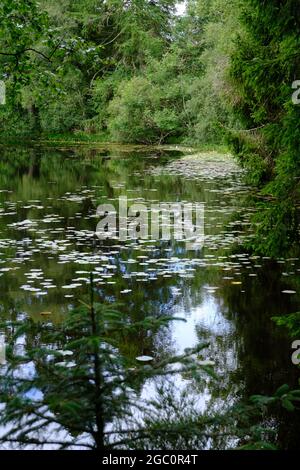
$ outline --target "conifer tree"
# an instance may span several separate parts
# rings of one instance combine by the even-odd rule
[[[187,374],[195,380],[201,380],[201,370],[212,374],[211,366],[198,360],[197,356],[207,345],[203,344],[178,356],[159,360],[151,357],[143,356],[133,360],[121,354],[120,347],[122,339],[142,329],[151,332],[169,324],[175,318],[167,317],[157,319],[153,317],[146,318],[142,321],[132,323],[113,306],[94,303],[94,289],[92,283],[89,303],[83,302],[81,307],[69,313],[60,326],[49,322],[37,323],[21,318],[5,326],[7,334],[10,330],[10,339],[7,349],[8,364],[1,380],[0,399],[6,406],[1,412],[0,423],[9,430],[0,438],[1,442],[35,446],[51,445],[62,449],[75,447],[100,450],[111,447],[128,446],[139,440],[150,439],[152,435],[174,435],[180,431],[191,433],[182,424],[173,422],[171,426],[146,426],[147,420],[138,418],[143,410],[147,412],[149,425],[149,407],[139,399],[139,391],[143,381],[176,375]],[[25,344],[19,344],[22,337]],[[203,432],[199,426],[199,434]]]

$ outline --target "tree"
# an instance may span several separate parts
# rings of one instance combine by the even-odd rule
[[[261,2],[257,0],[241,1],[241,16],[244,32],[238,39],[235,50],[232,55],[231,75],[235,84],[236,105],[233,110],[242,123],[243,130],[231,133],[231,140],[235,152],[246,167],[250,169],[254,182],[263,186],[263,194],[275,196],[275,200],[262,204],[261,210],[256,221],[259,225],[258,235],[251,248],[273,256],[281,255],[285,252],[295,250],[299,244],[299,212],[297,208],[299,199],[299,177],[300,173],[299,154],[300,138],[299,127],[300,107],[292,103],[292,83],[300,75],[299,43],[300,22],[297,12],[298,2],[291,0],[282,1],[268,0]]]
[[[44,33],[48,26],[48,22],[47,15],[39,10],[37,3],[33,0],[27,1],[21,0],[17,0],[13,3],[7,0],[2,1],[0,7],[0,57],[2,70],[1,72],[3,78],[13,74],[24,83],[29,79],[31,71],[30,62],[32,59],[32,54],[37,55],[41,60],[50,61],[50,57],[47,54],[44,47],[41,49],[35,49],[36,44],[44,38]]]
[[[41,324],[17,315],[15,320],[2,325],[10,339],[7,349],[8,366],[3,365],[0,395],[1,402],[0,423],[4,430],[0,436],[0,443],[21,447],[40,448],[103,450],[108,449],[205,449],[209,443],[215,448],[227,448],[228,440],[237,440],[244,449],[274,449],[274,431],[266,424],[262,425],[261,420],[269,406],[279,405],[293,411],[300,395],[300,390],[292,390],[286,385],[277,390],[273,397],[258,395],[252,397],[252,403],[238,403],[234,406],[225,407],[222,413],[199,412],[196,394],[192,394],[192,387],[204,382],[203,373],[214,376],[210,361],[201,360],[200,354],[208,345],[202,343],[178,356],[159,358],[140,356],[133,360],[122,352],[122,343],[129,335],[138,333],[142,330],[153,333],[170,322],[178,319],[170,317],[147,317],[143,320],[130,323],[128,317],[124,316],[112,305],[95,304],[93,282],[91,275],[90,305],[83,301],[81,307],[71,311],[59,326],[49,322]],[[150,380],[157,382],[157,396],[150,399],[139,398],[143,383]],[[180,391],[174,382],[170,380],[171,376],[184,378],[189,384]]]
[[[9,429],[1,437],[1,442],[35,446],[52,445],[62,449],[75,447],[99,450],[109,447],[131,446],[135,441],[148,439],[159,434],[172,436],[185,428],[183,424],[174,422],[172,426],[145,426],[142,418],[138,418],[143,410],[149,411],[146,404],[139,400],[139,389],[144,380],[175,375],[186,374],[195,380],[201,380],[201,369],[211,374],[211,366],[194,358],[208,345],[203,344],[192,350],[187,350],[183,355],[161,360],[142,356],[133,361],[121,353],[120,347],[123,338],[142,329],[152,332],[175,319],[168,317],[157,319],[153,317],[146,318],[142,321],[132,323],[112,306],[95,304],[93,282],[92,280],[90,304],[82,303],[82,307],[70,313],[60,326],[49,323],[36,324],[32,321],[20,320],[4,325],[11,338],[8,348],[9,365],[1,382],[0,394],[1,400],[6,406],[1,412],[0,423]],[[26,341],[23,348],[18,350],[17,342],[25,335]],[[186,439],[191,431],[186,428]],[[198,428],[199,435],[203,434],[203,429]]]
[[[159,61],[153,60],[149,62],[144,74],[134,77],[125,84],[121,83],[114,98],[110,103],[108,125],[112,138],[118,141],[124,142],[161,143],[172,136],[179,137],[185,134],[189,124],[189,116],[185,107],[186,100],[191,99],[190,90],[192,79],[185,73],[185,59],[178,53],[174,51],[168,53]]]

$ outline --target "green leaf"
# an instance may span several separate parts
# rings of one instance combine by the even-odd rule
[[[290,411],[294,411],[295,409],[295,407],[291,401],[286,398],[282,400],[282,405],[286,410]]]
[[[275,396],[277,397],[281,397],[289,391],[290,387],[286,384],[283,385],[277,389],[276,393],[275,391]]]

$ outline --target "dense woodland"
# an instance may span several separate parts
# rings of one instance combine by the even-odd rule
[[[170,0],[109,0],[43,1],[3,0],[0,7],[0,50],[1,78],[6,80],[8,104],[0,109],[2,136],[57,136],[70,133],[94,139],[127,143],[158,144],[176,142],[203,145],[229,144],[247,170],[251,182],[262,186],[267,199],[268,210],[260,212],[259,235],[254,248],[266,254],[277,255],[283,250],[293,251],[299,241],[299,122],[300,107],[292,102],[292,83],[300,77],[298,1],[214,0],[188,0],[185,15],[176,15],[176,1]]]

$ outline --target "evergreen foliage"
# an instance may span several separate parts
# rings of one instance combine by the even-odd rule
[[[0,442],[40,447],[52,445],[56,448],[78,448],[95,449],[131,447],[136,441],[146,440],[151,442],[152,437],[163,434],[165,441],[172,440],[172,436],[181,436],[187,440],[203,435],[203,428],[198,423],[211,421],[191,415],[179,418],[180,410],[173,401],[173,421],[163,426],[158,424],[151,413],[152,405],[139,398],[141,386],[147,380],[184,375],[197,382],[201,380],[203,372],[213,375],[211,367],[200,361],[198,355],[208,344],[202,344],[179,355],[168,358],[131,358],[122,352],[122,343],[131,335],[144,331],[150,334],[178,319],[170,317],[147,317],[143,320],[132,323],[113,306],[94,303],[93,280],[91,276],[91,288],[89,303],[83,302],[81,307],[69,313],[59,326],[49,322],[39,323],[20,317],[15,321],[2,325],[10,339],[7,349],[7,363],[5,375],[1,380],[0,391],[1,403],[5,404],[0,413],[0,424],[8,430],[0,436]],[[195,423],[192,429],[186,427],[187,421]]]
[[[300,145],[299,130],[300,107],[292,102],[293,84],[300,74],[299,50],[300,44],[300,22],[297,12],[299,5],[296,0],[277,1],[273,0],[260,1],[256,0],[240,2],[240,13],[244,34],[240,36],[231,59],[231,73],[238,98],[234,110],[243,126],[244,130],[232,134],[233,147],[240,159],[251,172],[255,182],[263,185],[263,194],[275,196],[273,201],[267,200],[255,222],[259,224],[258,235],[252,247],[256,250],[273,256],[277,256],[297,248],[299,244],[299,179],[300,175],[299,152]]]
[[[14,321],[4,323],[1,327],[9,338],[7,349],[7,365],[2,365],[2,377],[0,387],[1,410],[0,415],[1,432],[0,442],[13,448],[56,449],[83,449],[101,452],[105,449],[206,449],[208,444],[217,450],[228,446],[228,439],[232,440],[232,447],[243,449],[276,449],[276,433],[267,422],[260,424],[269,407],[282,406],[289,411],[296,409],[300,391],[291,389],[285,384],[271,397],[260,395],[253,396],[248,404],[238,403],[234,406],[227,406],[220,412],[200,412],[197,402],[197,394],[191,391],[202,385],[206,375],[216,378],[209,362],[201,360],[202,351],[209,345],[204,343],[177,356],[156,358],[144,357],[133,358],[123,352],[123,344],[130,335],[145,332],[149,335],[179,319],[172,317],[147,317],[140,321],[132,322],[113,305],[98,304],[94,302],[93,278],[91,274],[90,298],[75,310],[71,311],[59,325],[52,322],[35,322],[18,313]],[[150,399],[141,396],[142,386],[150,381],[156,385],[156,395]],[[177,381],[182,376],[188,384],[180,390],[172,378]]]

